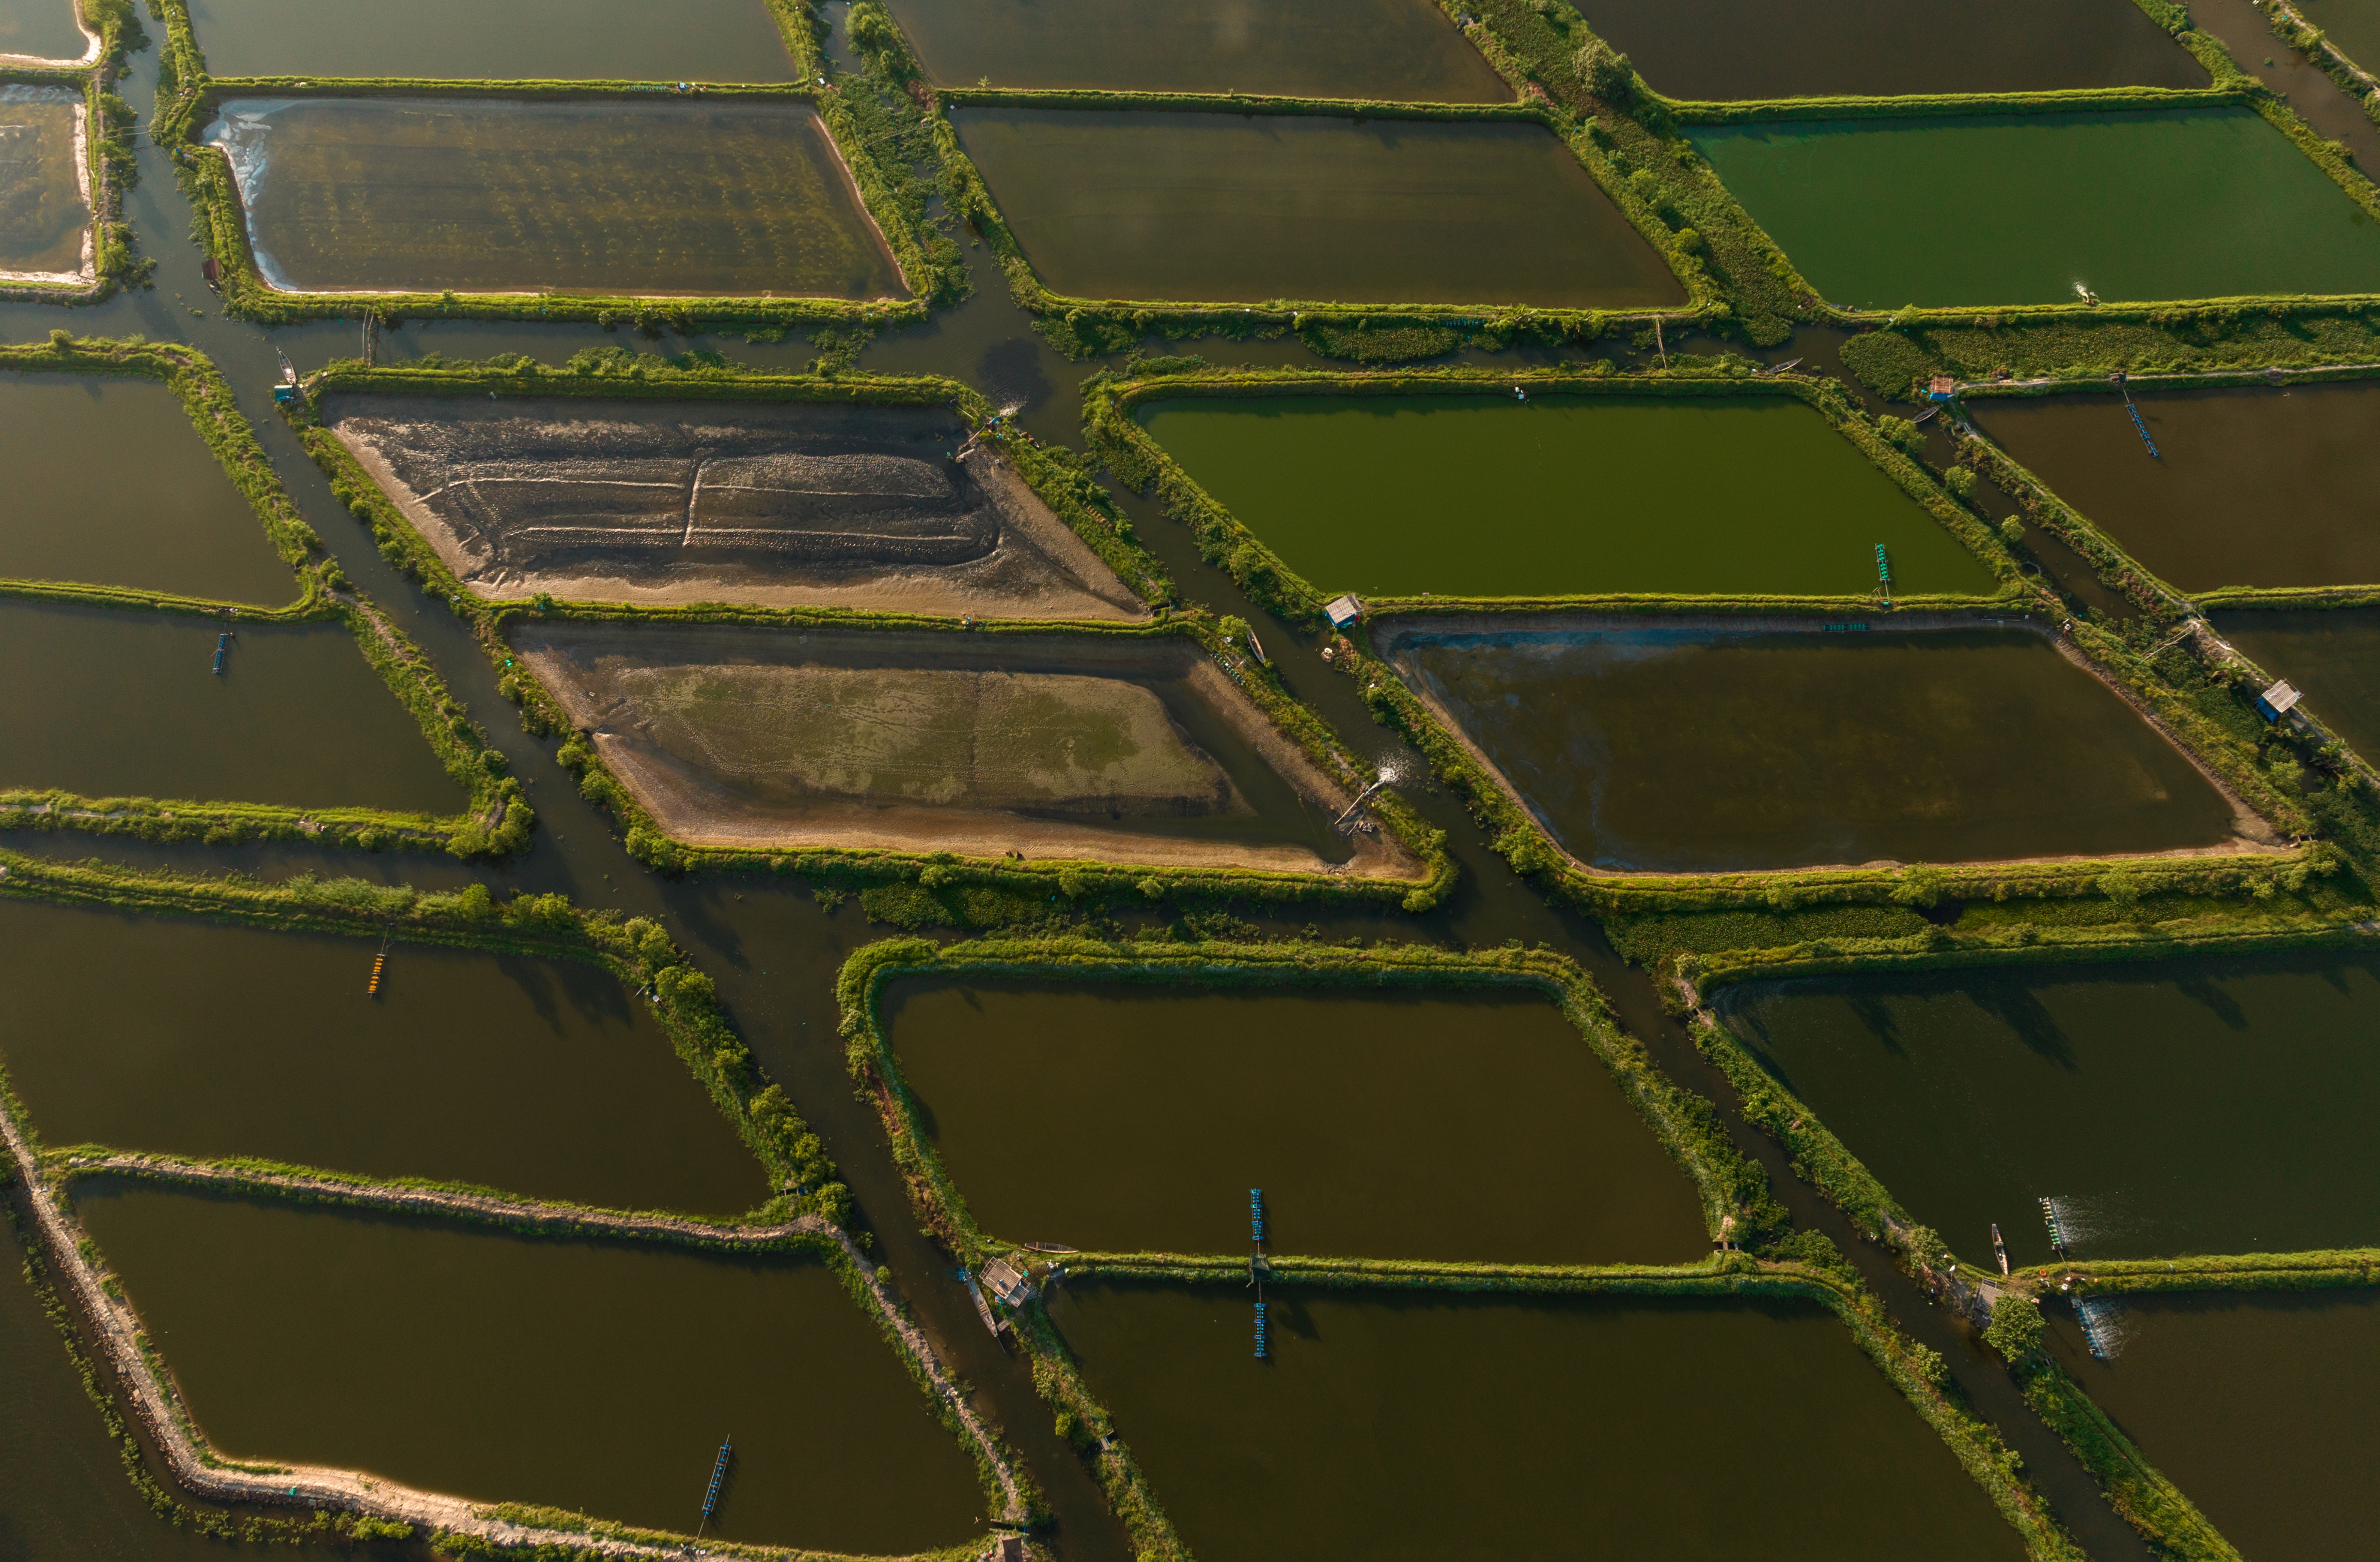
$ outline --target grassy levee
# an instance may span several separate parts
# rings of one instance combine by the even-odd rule
[[[2380,80],[2333,41],[2324,30],[2312,24],[2287,0],[2249,0],[2266,18],[2273,33],[2325,71],[2338,86],[2357,101],[2368,118],[2380,121]]]
[[[2158,1556],[2179,1562],[2243,1562],[2239,1553],[2176,1485],[2147,1461],[2137,1446],[2069,1374],[2046,1357],[2037,1356],[2022,1364],[2011,1364],[2028,1402],[2101,1484],[2110,1505],[2147,1540]]]
[[[2120,1295],[2216,1290],[2229,1292],[2297,1291],[2380,1285],[2380,1248],[2224,1255],[2189,1255],[2168,1260],[2095,1260],[2068,1261],[2018,1272],[2018,1277],[2038,1287],[2053,1287],[2070,1278],[2094,1295]]]

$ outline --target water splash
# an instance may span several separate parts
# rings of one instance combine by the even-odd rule
[[[2118,1355],[2130,1336],[2131,1330],[2125,1311],[2113,1297],[2089,1297],[2077,1300],[2075,1306],[2079,1323],[2093,1356],[2103,1361],[2112,1360]]]

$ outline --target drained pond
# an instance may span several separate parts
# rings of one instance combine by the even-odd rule
[[[237,179],[258,267],[273,287],[308,291],[462,290],[880,299],[904,292],[902,277],[815,110],[792,103],[383,99],[236,99],[225,103],[206,139],[225,152]]]
[[[82,112],[80,94],[64,89],[0,83],[0,279],[74,280],[85,274],[91,218],[79,154]]]
[[[0,1000],[11,1016],[0,1059],[36,1130],[49,1145],[95,1144],[198,1158],[255,1157],[379,1178],[431,1178],[587,1204],[732,1214],[761,1205],[771,1193],[760,1165],[678,1057],[644,1005],[614,976],[592,965],[395,943],[378,995],[366,994],[377,941],[0,904],[0,936],[14,953],[0,975]],[[261,1007],[249,1001],[269,988],[275,1002]]]
[[[1642,592],[1864,596],[1876,585],[1876,547],[1886,546],[1900,592],[1989,595],[1998,583],[1981,561],[1811,408],[1785,397],[1678,397],[1542,395],[1524,404],[1504,397],[1178,398],[1142,409],[1143,426],[1206,491],[1317,587],[1386,595],[1525,596]]]
[[[961,106],[950,117],[1036,272],[1051,292],[1071,297],[1254,302],[1267,299],[1635,308],[1673,305],[1685,298],[1675,277],[1558,137],[1536,124]]]
[[[885,1338],[825,1263],[804,1255],[715,1257],[658,1244],[525,1239],[487,1229],[102,1183],[79,1188],[73,1206],[121,1282],[206,1438],[220,1454],[332,1465],[477,1500],[547,1505],[638,1526],[688,1531],[714,1450],[732,1431],[735,1468],[707,1532],[718,1538],[882,1556],[957,1544],[982,1531],[982,1504],[969,1462]]]
[[[2289,680],[2306,694],[2305,708],[2362,755],[2380,754],[2380,610],[2242,611],[2215,616],[2216,631],[2276,678]]]
[[[1589,1533],[1600,1553],[1674,1558],[1902,1558],[1918,1534],[1928,1556],[2021,1558],[2020,1540],[1943,1444],[1830,1314],[1813,1302],[1423,1296],[1268,1287],[1269,1359],[1253,1360],[1251,1294],[1240,1288],[1068,1283],[1052,1292],[1049,1313],[1191,1552],[1207,1562],[1292,1555],[1409,1558],[1570,1555]],[[1729,1499],[1713,1500],[1713,1470],[1725,1469]]]
[[[270,0],[188,0],[193,31],[215,77],[285,76],[517,79],[588,79],[781,83],[794,79],[795,69],[766,0],[677,0],[663,10],[632,0],[407,0],[400,26],[377,0],[312,0],[299,7]]]
[[[1534,991],[1407,993],[983,982],[896,983],[883,997],[884,1030],[947,1175],[981,1229],[993,1237],[1111,1251],[1235,1252],[1248,1239],[1245,1189],[1262,1187],[1273,1252],[1525,1263],[1695,1262],[1711,1249],[1696,1192],[1559,1007]]]
[[[1833,633],[1632,625],[1615,620],[1549,620],[1539,629],[1466,620],[1375,633],[1405,681],[1486,756],[1572,857],[1598,868],[1644,872],[1730,871],[1903,861],[1981,860],[2218,846],[2233,837],[2233,809],[2194,766],[2104,686],[2032,631],[1990,628]]]
[[[2380,959],[2349,952],[2159,964],[2051,967],[1763,984],[1729,994],[1728,1018],[1757,1058],[1817,1115],[1918,1220],[1937,1229],[1959,1253],[1988,1261],[1996,1222],[2019,1264],[2053,1259],[2038,1200],[2055,1199],[2073,1257],[2134,1258],[2185,1253],[2269,1252],[2380,1243],[2380,1150],[2365,1128],[2380,1103],[2369,1055],[2380,1036]]]
[[[1860,309],[2073,302],[2081,287],[2109,301],[2205,299],[2274,293],[2358,293],[2380,290],[2380,224],[2252,108],[2226,106],[2175,110],[1767,123],[1691,128],[1687,133],[1732,191],[1828,302]]]

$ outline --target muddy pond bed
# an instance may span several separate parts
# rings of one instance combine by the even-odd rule
[[[2289,681],[2306,694],[2305,708],[2362,756],[2380,754],[2380,610],[2249,610],[2214,615],[2211,623],[2218,634],[2276,677]]]
[[[1538,124],[960,106],[950,117],[1041,281],[1057,295],[1102,299],[1251,302],[1269,300],[1643,308],[1678,304],[1686,296],[1666,263],[1624,218],[1561,140]]]
[[[949,1178],[981,1229],[997,1238],[1112,1251],[1235,1252],[1248,1240],[1246,1188],[1264,1188],[1269,1251],[1280,1253],[1524,1263],[1694,1263],[1711,1250],[1696,1191],[1559,1007],[1538,993],[1512,990],[1384,994],[1330,988],[1220,990],[1192,984],[905,981],[883,996],[883,1028]]]
[[[902,295],[903,279],[815,110],[792,103],[251,98],[225,101],[205,139],[226,153],[238,183],[258,268],[274,288],[324,292],[410,290],[808,297],[867,299]]]
[[[2356,293],[2380,290],[2380,224],[2252,108],[2226,106],[2199,109],[1767,123],[1690,128],[1688,137],[1826,300],[1851,309],[2075,302],[2079,285],[2108,301],[2188,299],[2277,293]],[[1940,243],[1912,241],[1926,234],[1956,237]]]
[[[735,1467],[708,1533],[724,1539],[885,1556],[959,1544],[981,1531],[982,1500],[969,1462],[868,1313],[823,1263],[802,1255],[716,1257],[660,1245],[534,1239],[417,1219],[343,1214],[100,1181],[79,1186],[73,1207],[122,1283],[204,1434],[219,1454],[329,1464],[468,1498],[552,1506],[639,1526],[690,1531],[721,1435],[733,1432]]]
[[[634,0],[508,0],[493,6],[476,0],[407,0],[402,26],[391,26],[389,10],[373,0],[317,0],[298,8],[270,0],[188,0],[192,29],[215,77],[292,76],[445,79],[593,79],[722,83],[791,81],[795,69],[765,0],[679,0],[662,11]]]
[[[255,1157],[379,1178],[427,1178],[480,1184],[515,1194],[617,1208],[665,1208],[728,1216],[759,1206],[771,1194],[763,1168],[675,1054],[644,1003],[595,965],[395,943],[378,995],[365,993],[376,941],[0,903],[0,938],[13,953],[0,977],[0,1001],[11,1015],[0,1057],[34,1128],[48,1145],[95,1144],[196,1158]],[[268,989],[275,1002],[261,1008],[249,1000]]]
[[[10,473],[11,503],[0,529],[0,578],[114,585],[260,605],[284,604],[299,594],[289,567],[279,559],[249,500],[234,486],[173,391],[155,382],[119,376],[0,374],[0,455]]]
[[[1411,1558],[1570,1555],[1590,1533],[1598,1553],[1677,1558],[1902,1558],[1918,1533],[1929,1556],[2017,1559],[2025,1554],[2015,1532],[1838,1320],[1813,1302],[1702,1300],[1530,1299],[1268,1287],[1269,1359],[1252,1359],[1252,1299],[1240,1287],[1064,1284],[1050,1294],[1050,1315],[1189,1549],[1206,1562],[1289,1555]],[[1725,1466],[1730,1500],[1712,1500],[1713,1466]]]
[[[694,844],[777,849],[811,846],[1057,857],[1154,863],[1224,863],[1311,872],[1348,861],[1359,874],[1416,872],[1401,849],[1358,834],[1351,846],[1332,827],[1344,800],[1195,642],[1174,640],[910,632],[852,633],[521,622],[512,643],[623,781],[673,837]]]
[[[1825,1122],[1912,1213],[1969,1258],[1989,1261],[1993,1222],[2022,1265],[2054,1259],[2038,1200],[2055,1199],[2075,1258],[2267,1252],[2380,1244],[2380,1149],[2366,1128],[2380,1101],[2370,1055],[2380,1035],[2380,957],[2331,952],[2165,964],[2095,965],[1767,983],[1727,991],[1726,1016],[1755,1056]]]
[[[2380,384],[2341,383],[2163,390],[2135,387],[2130,395],[2159,453],[2149,456],[2119,396],[2093,394],[1976,398],[1966,405],[1983,432],[2149,569],[2186,592],[2228,586],[2297,587],[2380,583],[2380,528],[2373,527],[2373,491],[2380,482],[2380,455],[2369,434],[2380,409]]]
[[[1475,618],[1392,624],[1375,640],[1407,683],[1494,765],[1571,855],[1597,868],[1637,872],[1708,872],[1906,861],[1982,860],[2215,847],[2233,838],[2233,809],[2182,755],[2105,687],[2030,630],[1977,627],[1895,631],[1880,612],[1858,618],[1865,632],[1633,625],[1620,619],[1555,618],[1530,628]]]
[[[1147,616],[1138,599],[993,451],[965,448],[970,433],[951,409],[798,403],[596,401],[581,397],[529,397],[491,402],[384,396],[326,397],[322,417],[467,585],[484,597],[519,599],[548,592],[567,599],[650,603],[735,602],[929,614],[1121,619]]]
[[[0,55],[13,55],[42,60],[79,61],[90,52],[91,41],[77,24],[77,0],[0,0]]]
[[[1210,494],[1317,587],[1378,595],[1536,596],[1628,592],[1864,595],[1876,586],[1876,546],[1886,545],[1901,592],[1988,595],[1998,587],[1992,571],[1812,409],[1787,397],[1702,397],[1541,395],[1523,405],[1506,396],[1196,397],[1150,403],[1137,413],[1150,435]]]
[[[78,146],[82,113],[80,95],[66,89],[0,83],[0,277],[69,281],[83,275],[91,220]]]
[[[443,768],[414,719],[369,665],[344,623],[269,625],[19,600],[0,604],[0,660],[41,673],[0,682],[0,787],[60,788],[91,798],[139,797],[322,807],[365,807],[443,815],[460,812],[466,794]],[[222,675],[212,673],[218,636],[228,628],[236,632]]]

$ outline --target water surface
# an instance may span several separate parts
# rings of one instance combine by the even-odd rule
[[[53,275],[79,273],[83,263],[85,236],[91,218],[80,181],[76,149],[79,96],[61,89],[0,85],[0,271]]]
[[[2380,754],[2380,610],[2261,611],[2218,614],[2213,619],[2216,631],[2276,678],[2288,680],[2306,693],[2305,708],[2362,755]]]
[[[193,31],[215,77],[296,76],[514,79],[585,79],[641,81],[781,82],[794,79],[794,67],[766,0],[677,0],[664,8],[631,0],[407,0],[402,25],[392,26],[388,8],[373,0],[311,0],[300,6],[272,0],[189,0]]]
[[[1765,1065],[1797,1093],[1913,1214],[1970,1259],[1990,1262],[1990,1225],[1998,1223],[2017,1263],[2047,1263],[2053,1256],[2037,1200],[2055,1197],[2077,1258],[2271,1251],[2380,1243],[2380,1148],[2364,1127],[2380,1105],[2380,1074],[2370,1062],[2380,1035],[2380,958],[2328,953],[2188,963],[2033,968],[1899,978],[1810,981],[1747,988],[1729,999],[1732,1023]]]
[[[1508,596],[1633,592],[1864,595],[1876,586],[1875,546],[1887,545],[1902,592],[1989,594],[1998,585],[1988,568],[1810,408],[1781,397],[1690,398],[1542,396],[1522,405],[1509,397],[1193,398],[1158,403],[1139,414],[1149,433],[1202,486],[1310,582],[1326,590],[1402,595]]]
[[[0,0],[0,55],[19,55],[50,60],[80,60],[88,51],[91,42],[76,23],[76,0]]]
[[[2073,302],[2079,283],[2107,300],[2188,299],[2273,293],[2350,293],[2380,290],[2380,225],[2252,108],[2230,106],[2191,110],[1780,123],[1695,128],[1688,132],[1728,185],[1829,302],[1855,308]]]
[[[982,1230],[1001,1238],[1103,1250],[1235,1253],[1250,1240],[1246,1189],[1264,1188],[1273,1252],[1542,1263],[1694,1262],[1711,1247],[1695,1192],[1560,1008],[1534,992],[1430,994],[967,982],[899,985],[885,996],[885,1029],[948,1174]]]
[[[2371,63],[2380,59],[2380,0],[2304,0],[2294,7],[2313,25],[2325,31],[2336,46],[2368,71],[2376,67]]]
[[[1684,296],[1674,276],[1559,139],[1536,124],[961,107],[952,120],[1038,274],[1051,291],[1072,297],[1257,302],[1269,299],[1644,308],[1681,302]]]

